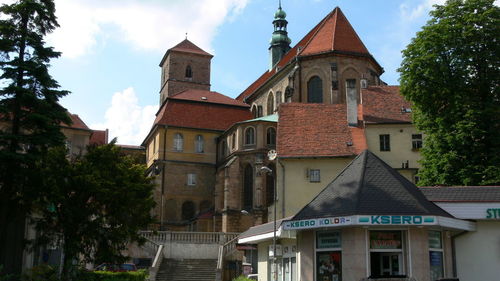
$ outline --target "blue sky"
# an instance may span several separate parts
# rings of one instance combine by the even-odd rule
[[[48,43],[63,53],[62,57],[52,62],[51,73],[63,88],[73,92],[61,102],[71,112],[79,115],[90,128],[97,129],[109,128],[111,137],[118,137],[118,143],[139,145],[150,128],[158,107],[160,80],[160,69],[158,65],[165,51],[183,40],[187,31],[189,40],[213,54],[211,80],[213,90],[232,97],[236,96],[265,71],[268,65],[268,45],[273,29],[272,24],[273,16],[278,6],[278,0],[56,0],[57,14],[61,27],[47,38]],[[428,19],[428,13],[433,4],[445,2],[438,0],[282,0],[282,6],[287,14],[289,36],[292,40],[292,46],[333,9],[339,6],[371,53],[385,69],[382,79],[389,84],[398,84],[398,74],[396,70],[401,60],[401,52],[415,34]],[[13,0],[0,0],[3,4]]]

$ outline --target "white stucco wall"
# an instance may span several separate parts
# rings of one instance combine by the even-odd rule
[[[496,281],[500,280],[500,221],[477,221],[477,231],[466,233],[456,238],[455,242],[456,250],[457,275],[461,281],[474,281],[478,280],[485,281]]]

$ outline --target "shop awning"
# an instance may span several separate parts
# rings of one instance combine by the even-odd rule
[[[267,240],[271,240],[274,236],[274,221],[273,221],[260,225],[254,226],[239,235],[238,243],[242,244],[249,243],[256,243],[261,242]],[[281,219],[276,221],[276,236],[279,238],[294,238],[295,233],[288,231],[283,231],[282,225],[284,221],[291,219],[293,217],[286,217],[288,218]]]

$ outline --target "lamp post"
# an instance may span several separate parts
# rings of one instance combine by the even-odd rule
[[[276,253],[276,233],[277,229],[276,216],[276,204],[277,194],[276,183],[274,183],[273,186],[274,190],[273,191],[273,224],[274,222],[273,229],[273,261],[272,265],[273,271],[272,280],[275,281],[277,280],[277,274]],[[266,166],[262,166],[260,170],[268,174],[273,177],[273,182],[274,180],[274,175],[272,169]]]

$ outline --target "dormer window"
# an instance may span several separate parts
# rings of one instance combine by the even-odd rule
[[[191,66],[188,65],[186,68],[185,75],[186,78],[192,78],[192,70]]]

